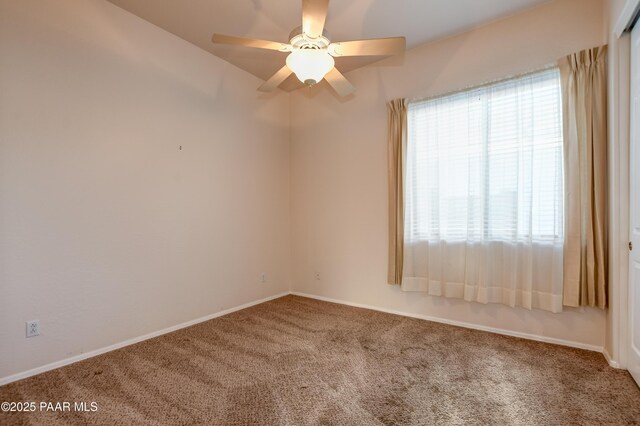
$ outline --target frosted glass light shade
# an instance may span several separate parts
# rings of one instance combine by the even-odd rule
[[[287,56],[286,63],[289,68],[294,72],[299,80],[305,84],[312,85],[320,82],[329,71],[334,67],[335,63],[334,59],[327,51],[327,49],[295,49]]]

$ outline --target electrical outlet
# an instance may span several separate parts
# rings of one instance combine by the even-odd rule
[[[267,281],[267,275],[264,271],[261,275],[261,281],[262,283],[266,283]]]
[[[38,336],[40,333],[40,325],[39,320],[33,320],[31,321],[27,321],[26,324],[26,337],[31,337]]]
[[[315,272],[315,278],[316,280],[320,280],[321,279],[320,272]]]

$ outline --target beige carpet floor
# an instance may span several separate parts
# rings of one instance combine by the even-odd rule
[[[0,424],[58,424],[151,425],[162,424],[367,425],[491,424],[500,425],[640,424],[640,391],[627,373],[609,367],[601,354],[504,336],[292,296],[276,300],[15,383],[0,387],[0,401],[97,402],[98,412],[77,412],[17,414],[0,413]]]

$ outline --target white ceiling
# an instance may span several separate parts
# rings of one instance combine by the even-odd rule
[[[267,79],[284,64],[285,53],[256,49],[215,45],[210,40],[214,32],[224,34],[286,42],[290,31],[301,24],[301,0],[109,0],[109,1],[162,28],[263,79]],[[548,0],[331,0],[326,26],[332,41],[405,36],[409,48],[468,29],[542,3]],[[380,59],[379,57],[362,57],[358,58],[338,58],[337,65],[341,71],[346,72]],[[294,77],[283,84],[286,91],[298,87]]]

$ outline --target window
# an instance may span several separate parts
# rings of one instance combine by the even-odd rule
[[[408,110],[408,127],[405,198],[405,241],[409,244],[423,241],[514,242],[561,243],[563,238],[563,166],[562,109],[560,74],[558,68],[544,71],[438,98],[410,104]]]

